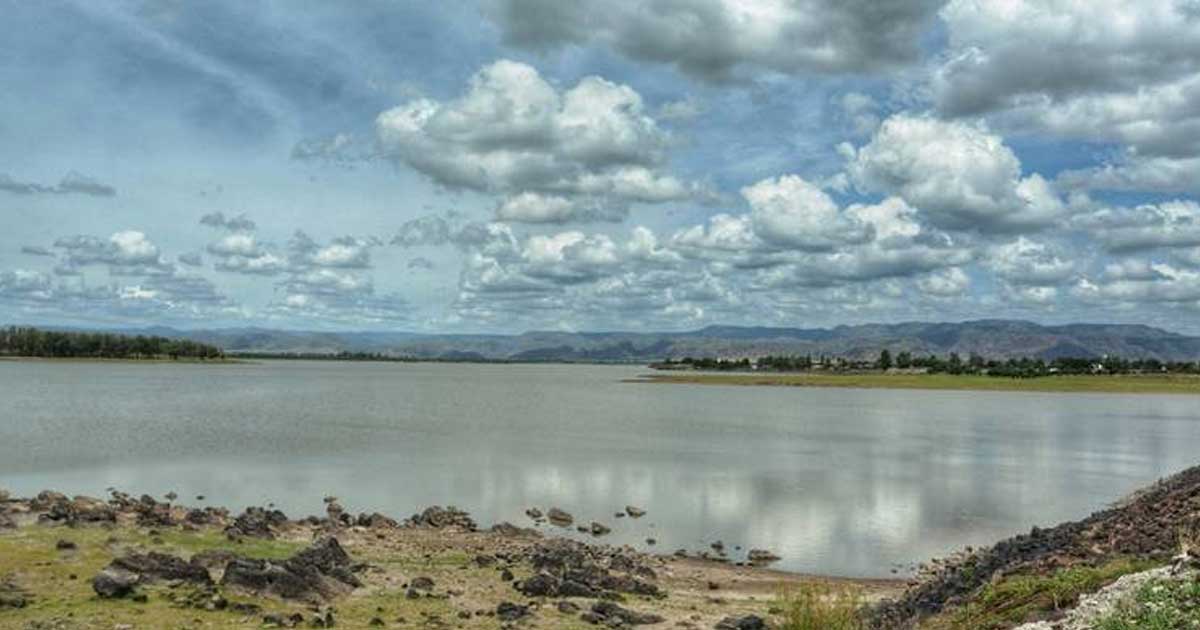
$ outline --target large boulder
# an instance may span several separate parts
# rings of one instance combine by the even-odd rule
[[[208,586],[213,584],[210,574],[201,564],[184,560],[176,556],[155,552],[144,554],[132,554],[113,560],[108,567],[138,574],[140,582],[145,583],[159,580],[188,582],[200,586]]]
[[[140,580],[137,573],[111,566],[100,571],[92,580],[92,586],[97,595],[106,599],[123,598],[133,593]]]
[[[351,560],[334,537],[323,539],[307,549],[282,562],[261,559],[235,558],[227,564],[221,581],[222,585],[237,587],[256,593],[274,595],[282,598],[319,602],[345,593],[362,584],[353,573],[354,567]]]
[[[433,528],[437,529],[455,527],[469,531],[475,531],[478,527],[468,513],[453,506],[444,507],[438,506],[431,506],[419,514],[414,515],[409,521],[410,526]]]

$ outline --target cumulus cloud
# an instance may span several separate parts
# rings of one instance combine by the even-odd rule
[[[622,219],[633,203],[660,203],[698,198],[708,193],[703,187],[681,181],[661,171],[670,138],[645,111],[640,95],[631,88],[592,76],[561,92],[530,66],[502,59],[481,69],[471,80],[466,93],[458,99],[442,102],[425,99],[414,100],[379,114],[375,125],[383,154],[427,175],[441,186],[501,195],[497,213],[501,220],[534,223],[554,223]]]
[[[77,194],[98,197],[111,197],[116,196],[117,192],[113,187],[77,172],[71,171],[61,179],[57,185],[46,185],[16,180],[8,174],[0,173],[0,191],[21,195],[54,194]]]
[[[1060,285],[1070,280],[1077,270],[1076,264],[1057,248],[1043,242],[1034,241],[1022,236],[1013,241],[992,247],[988,255],[987,266],[993,270],[997,276],[1011,286],[1026,287],[1052,287]]]
[[[1106,207],[1092,213],[1078,217],[1075,222],[1077,226],[1097,235],[1106,248],[1113,252],[1133,252],[1159,248],[1181,248],[1200,247],[1200,203],[1188,200],[1177,200],[1155,204],[1145,204],[1134,207]]]
[[[938,110],[949,116],[986,115],[1005,129],[1096,143],[1114,143],[1124,148],[1122,157],[1109,165],[1074,172],[1063,181],[1076,186],[1163,191],[1196,188],[1182,173],[1200,157],[1200,54],[1200,23],[1189,0],[1176,0],[1152,3],[1102,0],[1092,2],[1023,0],[990,3],[982,0],[952,0],[941,12],[949,37],[949,47],[934,74],[931,88]]]
[[[848,169],[857,186],[866,191],[898,195],[920,210],[930,223],[943,229],[996,233],[1017,232],[1048,227],[1068,210],[1051,185],[1037,173],[1022,179],[1020,161],[1000,137],[976,125],[901,114],[887,119],[869,143],[856,150],[847,150],[851,157]]]
[[[1137,260],[1128,260],[1108,265],[1098,277],[1080,280],[1072,290],[1074,295],[1086,301],[1098,303],[1143,305],[1147,303],[1159,303],[1200,307],[1200,271],[1180,268],[1166,263]]]
[[[223,212],[214,212],[202,216],[200,220],[200,224],[206,226],[236,232],[253,232],[257,227],[255,222],[247,217],[244,213],[237,216],[233,216],[227,217]]]
[[[607,46],[632,59],[669,64],[691,76],[710,82],[722,82],[768,73],[798,74],[813,73],[870,72],[914,62],[919,56],[918,40],[941,0],[883,0],[867,1],[811,0],[760,0],[753,2],[718,0],[640,2],[635,0],[558,2],[554,0],[493,0],[488,14],[499,24],[507,44],[537,49],[594,43]]]
[[[162,256],[158,247],[142,232],[134,230],[127,230],[114,233],[107,239],[89,235],[80,235],[57,239],[53,246],[63,251],[63,263],[67,268],[76,269],[92,265],[107,265],[110,273],[122,275],[145,275],[159,273],[169,273],[172,269]]]

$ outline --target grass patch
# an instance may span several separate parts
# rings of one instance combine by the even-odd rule
[[[1099,621],[1096,625],[1097,630],[1176,630],[1200,627],[1200,579],[1185,580],[1153,580],[1145,584],[1137,593],[1133,602],[1120,607],[1117,612]]]
[[[860,592],[853,589],[840,589],[827,585],[815,583],[807,584],[796,590],[788,592],[781,597],[782,621],[781,630],[861,630],[865,627],[861,614],[863,600]]]
[[[928,374],[890,374],[876,373],[854,374],[812,373],[668,373],[646,375],[632,382],[680,384],[813,387],[842,387],[846,388],[1055,392],[1101,393],[1163,393],[1200,395],[1200,377],[1189,375],[1070,375],[1020,379],[974,375]]]
[[[1124,575],[1152,568],[1154,564],[1144,561],[1118,560],[1098,567],[1078,567],[1061,570],[1049,575],[1017,575],[1007,577],[997,583],[987,585],[965,605],[939,615],[921,627],[936,630],[947,628],[968,628],[986,630],[1006,628],[1035,619],[1049,612],[1073,606],[1081,595],[1094,592]]]

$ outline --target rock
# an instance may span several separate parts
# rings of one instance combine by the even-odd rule
[[[56,549],[61,551],[62,550],[73,550],[77,549],[77,544],[69,540],[61,539],[56,542]]]
[[[237,557],[227,564],[220,584],[237,587],[257,593],[271,594],[287,599],[295,599],[317,602],[337,596],[362,585],[353,573],[351,559],[333,537],[326,537],[312,546],[281,562]]]
[[[410,526],[439,529],[451,527],[455,527],[469,531],[476,531],[477,526],[468,513],[453,506],[444,507],[438,506],[431,506],[418,515],[414,515],[409,521]]]
[[[600,536],[605,535],[611,532],[611,529],[603,524],[593,521],[590,525],[590,533],[594,536]]]
[[[17,609],[26,607],[29,603],[25,594],[14,584],[6,581],[0,583],[0,611],[7,609]]]
[[[576,604],[567,600],[562,600],[557,603],[557,610],[562,613],[567,614],[576,614],[581,608]]]
[[[520,582],[516,587],[522,594],[531,597],[553,597],[559,595],[560,580],[554,576],[544,573],[540,573]]]
[[[368,625],[372,627],[382,627],[386,625],[383,619],[379,617],[373,617],[368,621]]]
[[[556,507],[552,507],[546,516],[551,524],[561,527],[568,527],[572,525],[574,521],[574,517],[569,513]]]
[[[525,513],[529,518],[536,521],[540,521],[544,519],[544,515],[541,510],[535,507],[531,507],[526,510]]]
[[[288,519],[284,513],[278,510],[269,510],[259,507],[248,507],[243,513],[237,516],[233,523],[224,529],[226,534],[235,537],[247,537],[271,539],[275,538],[278,529],[287,523]]]
[[[639,518],[643,516],[647,513],[644,509],[635,506],[629,505],[624,509],[628,515],[633,518]]]
[[[506,601],[502,601],[497,607],[495,612],[495,616],[502,621],[510,622],[519,620],[530,615],[529,607]]]
[[[360,514],[357,519],[357,525],[375,529],[389,529],[399,527],[399,522],[378,512],[368,515],[364,514]]]
[[[718,630],[766,630],[767,626],[765,622],[761,617],[752,614],[741,617],[727,617],[720,621],[715,627]]]
[[[203,566],[185,561],[181,558],[167,554],[152,552],[146,554],[133,554],[115,559],[110,563],[109,568],[130,572],[138,576],[140,584],[159,580],[168,581],[181,581],[203,586],[211,586],[213,582],[207,570]]]
[[[534,529],[518,527],[508,522],[502,522],[495,525],[491,528],[491,532],[504,536],[514,538],[538,538],[542,537],[542,533]]]
[[[433,591],[435,584],[433,579],[421,575],[420,577],[414,578],[410,584],[410,588],[420,591]]]
[[[492,566],[497,562],[495,556],[484,554],[475,555],[474,561],[477,566],[481,568]]]
[[[611,601],[602,601],[593,605],[591,612],[603,620],[605,624],[612,625],[612,620],[618,620],[624,625],[650,625],[660,623],[665,620],[661,616],[649,613],[641,613],[624,608]]]
[[[164,498],[171,502],[175,501],[178,497],[178,494],[173,491],[165,493]]]
[[[30,502],[30,506],[33,511],[39,512],[48,510],[51,506],[57,503],[64,503],[68,502],[68,498],[64,494],[49,490],[44,490],[34,497]]]
[[[509,582],[513,581],[516,578],[509,568],[505,568],[501,571],[500,578],[502,581]]]
[[[102,570],[93,578],[92,583],[93,590],[102,598],[111,599],[125,597],[133,593],[139,581],[138,574],[111,566]]]
[[[0,511],[0,530],[7,529],[14,529],[18,526],[15,520],[6,514]]]
[[[751,549],[748,553],[747,558],[749,562],[756,564],[768,564],[782,559],[777,555],[767,550],[761,549]]]
[[[718,540],[710,545],[713,550],[723,554],[724,552],[725,546],[722,541]]]
[[[646,538],[645,541],[646,544],[652,546],[656,545],[657,543],[656,539],[651,537],[652,538]]]

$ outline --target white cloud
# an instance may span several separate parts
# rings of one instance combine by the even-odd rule
[[[670,138],[645,111],[640,95],[628,86],[615,84],[598,77],[586,77],[569,89],[559,91],[530,66],[503,59],[484,67],[472,78],[465,94],[456,100],[441,102],[420,98],[379,114],[375,126],[385,154],[423,173],[441,186],[501,195],[498,216],[503,220],[523,222],[548,222],[618,220],[624,217],[632,203],[659,203],[699,198],[709,193],[700,185],[685,183],[661,171]]]
[[[914,62],[919,55],[918,39],[940,2],[928,0],[758,0],[748,3],[736,0],[650,1],[625,0],[560,2],[556,0],[494,0],[488,13],[501,26],[506,42],[512,45],[541,49],[568,44],[603,43],[633,59],[665,63],[702,80],[720,82],[763,73],[868,72]]]
[[[921,212],[931,224],[944,229],[977,231],[983,233],[1019,232],[1047,227],[1064,214],[1066,208],[1049,183],[1036,173],[1022,179],[1020,161],[998,136],[976,125],[898,114],[886,120],[869,143],[855,151],[847,168],[856,184],[866,191],[898,195]]]

